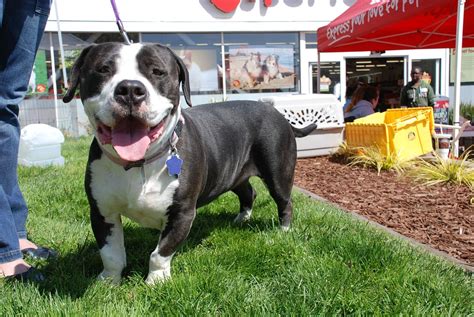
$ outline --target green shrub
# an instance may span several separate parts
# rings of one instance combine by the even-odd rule
[[[460,109],[460,113],[462,117],[471,121],[474,120],[474,105],[470,103],[461,103]]]
[[[474,104],[470,103],[461,103],[460,106],[460,115],[464,118],[471,121],[474,120]],[[452,106],[449,110],[448,116],[449,118],[449,124],[452,125],[453,123],[453,110]]]

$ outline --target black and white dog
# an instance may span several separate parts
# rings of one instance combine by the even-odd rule
[[[147,283],[152,284],[170,277],[170,262],[178,247],[189,234],[198,207],[208,203],[226,191],[233,191],[240,199],[240,212],[234,221],[240,222],[248,219],[252,211],[252,205],[256,195],[249,182],[249,177],[256,175],[263,179],[276,203],[282,229],[289,229],[292,215],[291,195],[296,157],[295,136],[305,136],[317,126],[313,125],[301,130],[293,129],[280,113],[269,105],[252,101],[236,101],[205,105],[184,110],[179,105],[181,83],[185,101],[191,106],[188,75],[185,65],[169,48],[159,45],[105,43],[86,48],[73,66],[70,88],[64,98],[67,103],[74,97],[76,89],[80,85],[80,95],[94,131],[95,137],[91,145],[86,171],[85,186],[90,208],[92,228],[99,247],[104,268],[99,277],[119,284],[126,261],[121,215],[126,216],[146,227],[157,228],[161,233],[158,245],[150,255]]]

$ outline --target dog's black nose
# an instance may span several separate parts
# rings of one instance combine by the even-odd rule
[[[130,106],[140,106],[143,101],[147,98],[147,90],[143,83],[139,81],[135,80],[124,80],[119,83],[115,89],[114,93],[114,97],[116,101],[122,104]]]

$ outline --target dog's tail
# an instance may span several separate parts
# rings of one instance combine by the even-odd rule
[[[315,123],[311,123],[311,124],[305,127],[300,129],[296,128],[293,126],[291,126],[294,133],[295,137],[300,138],[300,137],[304,137],[311,133],[311,132],[317,128],[317,126]]]

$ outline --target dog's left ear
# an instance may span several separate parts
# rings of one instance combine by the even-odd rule
[[[179,80],[180,80],[183,93],[185,100],[189,107],[192,107],[191,98],[191,94],[189,80],[189,74],[186,66],[181,58],[170,48],[166,46],[163,47],[165,47],[169,50],[174,57],[178,65],[179,69]]]
[[[85,58],[90,50],[94,45],[92,45],[87,47],[82,51],[80,56],[79,57],[75,62],[72,68],[71,75],[71,83],[66,93],[63,97],[63,101],[66,103],[70,102],[73,98],[75,94],[76,90],[79,85],[80,73],[82,67],[84,63]]]

